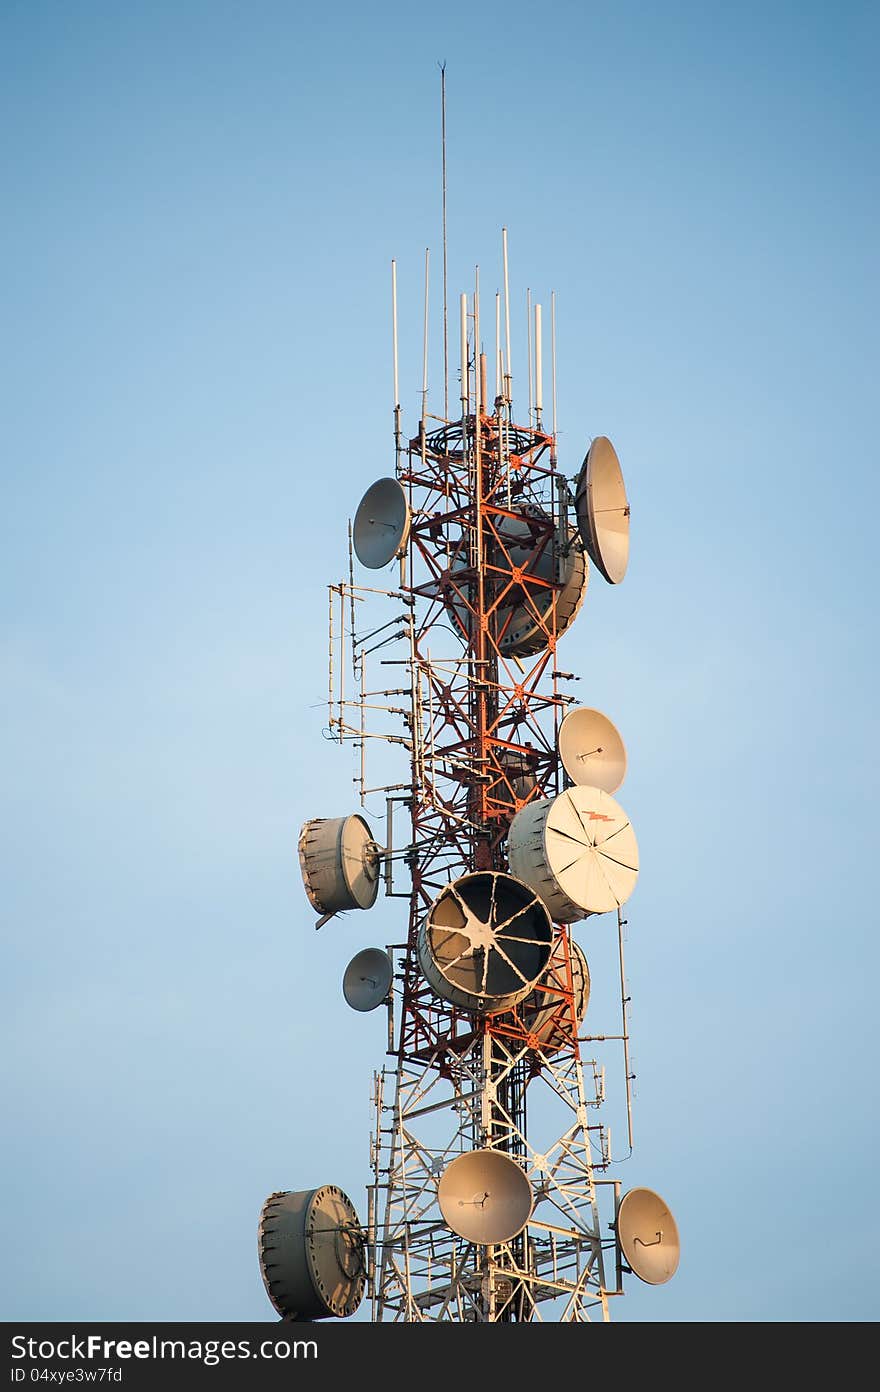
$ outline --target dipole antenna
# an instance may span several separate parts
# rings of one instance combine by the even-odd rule
[[[442,178],[442,233],[443,255],[443,333],[444,355],[444,419],[448,419],[448,327],[447,304],[447,186],[446,163],[446,110],[445,77],[446,65],[445,61],[439,65],[441,74],[441,110]]]

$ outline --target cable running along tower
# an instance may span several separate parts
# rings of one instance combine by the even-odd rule
[[[359,950],[343,973],[343,998],[355,1011],[387,1010],[387,1055],[373,1079],[373,1127],[365,1221],[337,1186],[275,1192],[264,1203],[259,1222],[259,1262],[269,1300],[283,1320],[349,1318],[364,1302],[371,1321],[576,1322],[605,1320],[628,1272],[653,1285],[672,1277],[679,1259],[678,1228],[665,1202],[650,1188],[621,1191],[604,1114],[606,1072],[595,1045],[610,1040],[622,1056],[628,1144],[632,1151],[629,1043],[622,909],[637,883],[638,849],[633,827],[615,795],[627,771],[624,743],[609,718],[568,693],[576,674],[561,669],[559,644],[580,615],[592,569],[614,586],[627,572],[630,511],[618,457],[608,437],[596,436],[570,478],[557,466],[555,296],[550,299],[551,421],[545,425],[543,305],[528,300],[528,410],[514,413],[507,232],[502,229],[501,284],[484,326],[478,276],[458,304],[458,410],[450,411],[446,290],[444,71],[444,210],[443,315],[444,414],[428,413],[429,255],[425,256],[423,391],[417,429],[405,436],[398,390],[396,263],[392,262],[394,466],[366,490],[348,528],[348,580],[329,585],[329,735],[356,749],[361,812],[306,821],[298,839],[304,890],[321,927],[339,914],[371,909],[383,893],[399,940]],[[586,1034],[591,931],[615,934],[622,1022],[615,1036]],[[373,748],[383,766],[374,786],[366,770]]]

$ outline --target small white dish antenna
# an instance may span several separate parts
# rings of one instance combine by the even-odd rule
[[[365,1239],[356,1210],[347,1195],[333,1184],[311,1190],[274,1192],[265,1202],[259,1218],[258,1247],[261,1273],[268,1298],[282,1319],[318,1320],[330,1317],[346,1318],[355,1312],[361,1302],[366,1282]]]
[[[608,582],[615,584],[623,580],[627,569],[629,550],[630,512],[621,467],[613,446],[607,437],[599,436],[593,440],[579,473],[576,490],[575,506],[579,532],[590,558]]]
[[[576,786],[554,798],[528,803],[513,817],[508,834],[508,857],[511,873],[538,892],[556,923],[567,923],[620,907],[631,896],[638,876],[638,849],[635,833],[623,808],[608,794],[596,787]]]
[[[624,780],[627,764],[627,757],[623,740],[610,719],[597,710],[585,707],[575,707],[566,714],[559,727],[558,742],[559,754],[565,770],[575,784],[597,787],[610,794],[616,791]]]
[[[402,551],[408,540],[411,516],[405,492],[398,480],[392,477],[378,479],[368,490],[361,500],[354,518],[352,536],[355,553],[365,568],[381,569]]]
[[[531,1217],[534,1199],[530,1184],[520,1165],[503,1152],[483,1149],[460,1155],[445,1168],[438,1184],[438,1202],[445,1222],[452,1231],[467,1241],[482,1245],[508,1242],[521,1232]]]
[[[635,1188],[626,1193],[619,1204],[616,1221],[617,1237],[625,1259],[635,1275],[648,1284],[661,1284],[671,1279],[678,1267],[680,1255],[680,1243],[677,1225],[667,1205],[657,1193],[647,1188]]]
[[[348,965],[343,977],[342,990],[347,1004],[356,1011],[367,1012],[376,1008],[388,999],[393,979],[393,966],[389,955],[386,951],[376,948],[365,948],[354,956]]]
[[[313,819],[303,824],[299,837],[298,850],[303,883],[310,902],[319,914],[327,916],[350,909],[369,909],[374,903],[378,893],[381,849],[373,839],[369,826],[361,816],[354,814],[347,817],[334,819]]]
[[[552,947],[553,929],[546,907],[536,892],[511,875],[495,871],[476,871],[458,878],[440,892],[428,911],[418,937],[418,953],[421,970],[437,995],[470,1012],[493,1013],[508,1010],[527,995],[548,964]]]

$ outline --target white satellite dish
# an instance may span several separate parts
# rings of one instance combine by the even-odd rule
[[[569,923],[593,914],[600,914],[621,906],[633,892],[638,874],[638,849],[635,833],[625,812],[609,794],[596,787],[576,786],[554,798],[528,803],[514,816],[509,829],[508,858],[511,872],[540,895],[555,922]]]
[[[585,707],[575,707],[566,714],[559,727],[558,742],[559,753],[565,770],[575,784],[597,787],[610,794],[621,786],[626,772],[627,757],[622,738],[610,719],[597,710]]]
[[[504,1152],[484,1149],[461,1154],[446,1167],[438,1182],[438,1201],[444,1221],[458,1235],[468,1241],[482,1245],[508,1242],[520,1233],[530,1218],[534,1201],[531,1187],[520,1165]]]
[[[331,914],[350,909],[367,909],[373,905],[378,894],[380,848],[373,839],[369,826],[361,816],[354,814],[347,817],[334,819],[314,819],[302,824],[298,845],[299,860],[305,889],[311,905],[321,914]]]
[[[401,552],[408,540],[411,516],[405,492],[401,484],[394,477],[384,477],[375,482],[363,496],[355,514],[352,533],[354,550],[363,565],[372,569],[381,569]]]
[[[664,1200],[651,1189],[635,1188],[624,1195],[618,1207],[616,1226],[619,1244],[628,1265],[637,1276],[648,1284],[663,1284],[674,1275],[679,1263],[680,1243],[677,1225]]]
[[[587,1011],[590,993],[590,976],[586,958],[581,948],[569,934],[568,941],[570,960],[571,983],[569,987],[564,936],[558,937],[547,968],[532,992],[518,1007],[524,1026],[546,1054],[571,1045]]]
[[[366,1282],[365,1239],[355,1208],[345,1193],[336,1186],[326,1185],[314,1190],[277,1192],[269,1196],[261,1210],[258,1232],[258,1247],[261,1273],[267,1294],[277,1312],[286,1320],[318,1320],[333,1316],[344,1318],[354,1313],[361,1302]]]
[[[418,953],[421,970],[437,995],[466,1010],[479,1013],[506,1011],[526,996],[548,964],[552,946],[553,929],[547,910],[537,893],[511,875],[494,871],[479,871],[461,876],[441,891],[429,909],[419,933]]]
[[[624,577],[627,569],[629,549],[630,511],[620,464],[613,446],[608,438],[600,435],[594,439],[583,462],[577,481],[575,505],[579,531],[590,558],[609,583],[619,583]]]
[[[352,1009],[362,1012],[371,1011],[387,1000],[393,979],[393,966],[388,951],[376,948],[368,948],[358,952],[348,965],[343,977],[342,989],[345,1000]]]

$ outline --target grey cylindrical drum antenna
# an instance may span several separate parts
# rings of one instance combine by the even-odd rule
[[[352,531],[353,547],[360,561],[366,568],[381,569],[405,548],[410,528],[410,512],[405,492],[396,478],[386,477],[378,480],[367,490],[356,511]]]
[[[548,534],[549,517],[534,504],[519,508],[519,517],[499,520],[498,530],[503,542],[495,544],[492,570],[500,577],[514,567],[524,572],[525,582],[511,583],[497,608],[498,647],[504,657],[521,657],[535,654],[546,648],[552,623],[552,605],[556,599],[555,630],[557,639],[570,627],[581,608],[587,589],[589,572],[578,531],[566,523],[557,528],[555,537]],[[472,618],[459,592],[467,592],[468,580],[460,578],[463,566],[452,567],[451,577],[454,583],[445,602],[455,615],[458,628],[467,631]],[[529,575],[550,584],[528,585]]]
[[[376,948],[366,948],[354,956],[344,972],[342,987],[345,1000],[352,1009],[361,1012],[371,1011],[388,999],[393,979],[393,966],[388,951]]]
[[[466,1010],[478,1013],[491,1013],[508,1010],[526,996],[547,965],[552,947],[553,928],[547,910],[537,893],[511,875],[495,871],[480,871],[461,876],[442,891],[429,909],[419,934],[418,953],[421,969],[437,995]]]
[[[501,554],[498,563],[503,569],[512,564],[539,578],[562,586],[561,590],[525,586],[521,600],[511,608],[500,607],[499,619],[502,630],[498,647],[504,656],[528,656],[542,651],[547,645],[546,628],[550,626],[553,598],[556,597],[555,627],[557,639],[567,630],[579,612],[586,594],[589,574],[578,533],[566,523],[558,528],[555,537],[546,539],[541,549],[527,520],[499,524],[510,559]],[[538,508],[529,511],[542,516]]]
[[[508,1155],[500,1151],[484,1149],[461,1154],[446,1167],[438,1182],[438,1202],[445,1222],[452,1231],[468,1241],[483,1245],[508,1242],[520,1233],[530,1218],[533,1206],[532,1189],[520,1165]]]
[[[555,798],[528,803],[513,817],[508,834],[508,856],[511,872],[540,895],[555,922],[568,923],[620,907],[632,894],[638,875],[638,849],[635,834],[627,816],[618,803],[600,788],[575,786]]]
[[[619,461],[613,446],[607,437],[599,436],[593,440],[580,471],[576,488],[576,513],[580,535],[591,559],[608,583],[620,583],[626,574],[629,551],[630,511]]]
[[[345,1193],[335,1186],[326,1185],[314,1190],[274,1192],[264,1203],[259,1220],[258,1243],[261,1274],[270,1301],[282,1318],[290,1320],[318,1320],[330,1317],[348,1317],[358,1309],[365,1287],[364,1235],[355,1208]]]
[[[554,948],[547,968],[532,992],[519,1006],[522,1021],[530,1036],[534,1037],[544,1052],[551,1053],[572,1044],[587,1011],[590,992],[590,976],[586,958],[581,948],[569,934],[568,939],[571,969],[571,987],[568,986],[565,964],[565,940],[560,935]]]
[[[351,909],[368,909],[375,903],[379,886],[379,861],[381,849],[375,842],[367,822],[356,813],[347,817],[335,819],[314,819],[305,823],[301,829],[298,846],[300,865],[305,889],[311,905],[321,914],[330,914]]]
[[[623,740],[612,722],[598,710],[585,707],[576,707],[569,710],[560,724],[558,736],[559,754],[565,770],[575,784],[597,787],[610,794],[615,792],[623,782],[627,765],[627,757]]]
[[[680,1243],[677,1225],[665,1201],[654,1191],[644,1188],[635,1188],[626,1193],[619,1204],[616,1221],[618,1242],[628,1265],[639,1278],[649,1284],[661,1284],[671,1279],[678,1267],[680,1255]]]

